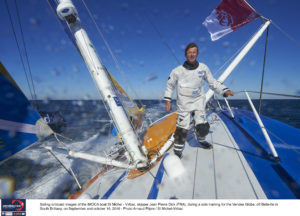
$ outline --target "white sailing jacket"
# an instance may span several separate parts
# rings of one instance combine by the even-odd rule
[[[177,87],[177,111],[182,112],[188,112],[197,110],[204,111],[205,109],[205,103],[204,80],[208,83],[210,88],[217,93],[223,95],[228,89],[226,86],[215,80],[210,71],[208,67],[204,63],[199,63],[199,65],[196,69],[192,70],[187,69],[181,65],[172,70],[168,80],[164,97],[165,100],[171,100],[175,86]]]

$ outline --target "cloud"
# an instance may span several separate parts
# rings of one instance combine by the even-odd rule
[[[147,76],[144,82],[152,81],[158,78],[158,77],[157,73],[152,73],[148,76]]]

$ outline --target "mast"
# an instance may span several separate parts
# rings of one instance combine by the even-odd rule
[[[61,19],[66,21],[70,29],[76,40],[76,44],[79,51],[86,64],[91,75],[104,101],[106,107],[120,134],[127,150],[136,168],[140,168],[147,167],[148,163],[146,158],[142,152],[139,147],[140,143],[136,134],[132,126],[127,117],[127,115],[118,98],[113,85],[107,71],[105,67],[100,60],[93,45],[88,36],[86,32],[82,27],[77,11],[71,0],[59,0],[59,3],[57,7],[56,11],[58,15]]]
[[[231,73],[239,63],[249,51],[253,46],[256,42],[261,36],[268,26],[270,25],[271,21],[269,20],[267,20],[260,28],[256,33],[246,45],[235,58],[232,62],[221,75],[217,80],[222,84]],[[215,93],[210,88],[206,94],[206,103],[208,102],[213,95]],[[266,18],[261,17],[264,19]]]

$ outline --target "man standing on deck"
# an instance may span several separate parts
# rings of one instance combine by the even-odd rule
[[[166,111],[170,112],[171,104],[171,100],[174,88],[177,87],[177,117],[176,130],[174,134],[174,153],[180,158],[182,157],[182,153],[186,139],[187,134],[190,124],[191,114],[195,121],[195,133],[198,141],[205,149],[211,149],[212,145],[204,140],[209,131],[210,126],[206,119],[205,106],[206,97],[205,96],[203,79],[208,82],[209,87],[217,93],[226,97],[229,95],[233,96],[234,92],[230,90],[219,82],[214,79],[208,67],[204,64],[197,61],[198,51],[198,47],[194,42],[187,45],[185,51],[186,61],[181,65],[173,69],[168,79],[166,90],[163,98],[166,100]]]

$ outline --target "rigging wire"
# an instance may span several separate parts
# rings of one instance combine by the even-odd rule
[[[52,10],[55,16],[58,20],[60,24],[60,26],[64,29],[62,30],[67,31],[67,29],[65,27],[61,21],[60,23],[60,19],[57,14],[55,9],[54,9],[52,4],[51,4],[49,0],[47,0],[49,6]],[[95,69],[97,68],[95,62],[94,62],[92,57],[91,56],[89,49],[87,49],[88,51],[88,56]],[[102,101],[102,102],[106,110],[109,110],[107,106],[103,100]],[[66,32],[68,36],[69,36],[72,41],[73,41],[73,35],[71,35],[67,32]],[[75,41],[74,44],[79,53],[80,53],[80,50],[77,45]],[[88,47],[88,43],[86,42],[85,37],[83,37],[84,41],[86,47]],[[113,119],[109,111],[108,113],[111,120]],[[67,25],[70,31],[71,31],[69,25]],[[104,98],[101,94],[100,92],[101,97]],[[95,82],[93,78],[94,84]],[[79,33],[83,34],[82,32]]]
[[[141,105],[144,106],[144,105],[136,92],[132,86],[125,73],[122,69],[120,64],[114,53],[111,48],[109,44],[105,38],[104,35],[99,26],[95,20],[90,10],[85,2],[85,0],[82,0],[82,2],[88,13],[96,28],[98,33],[102,39],[105,45],[117,67],[117,68],[121,73],[125,79],[125,80],[135,95],[135,96]]]
[[[300,46],[300,42],[299,42],[291,36],[281,28],[272,20],[271,22],[278,30],[284,34],[287,38],[298,46]],[[231,56],[215,73],[212,74],[214,75],[218,74],[222,68],[236,56],[245,46],[250,40],[251,40],[252,36],[240,49],[236,51],[236,53]],[[260,17],[264,20],[268,20],[262,16]],[[267,45],[265,47],[265,54],[266,56],[266,51]],[[268,36],[269,27],[267,29],[267,34]],[[267,44],[268,37],[267,35],[266,42]],[[265,61],[264,59],[264,63],[265,65]]]
[[[278,96],[289,97],[300,98],[300,95],[283,94],[281,93],[266,92],[262,92],[262,94],[271,95]],[[260,91],[255,91],[247,90],[247,92],[254,93],[260,93]],[[242,91],[235,91],[236,94],[242,93],[246,92],[244,90]]]
[[[299,42],[290,35],[285,31],[277,24],[272,20],[272,22],[271,23],[285,36],[292,42],[298,46],[300,46],[300,42]],[[280,95],[283,96],[297,97],[299,96],[287,95]],[[267,33],[268,34],[269,27],[268,26]],[[278,95],[280,94],[275,94]]]
[[[300,155],[300,152],[298,151],[297,150],[294,146],[290,145],[283,140],[271,131],[266,128],[265,128],[270,134],[276,138],[290,149],[296,153],[296,154]]]
[[[108,105],[105,103],[104,98],[105,98],[103,94],[102,96],[102,94],[99,90],[101,96],[103,100],[101,100],[105,108],[106,109],[111,120],[114,120],[114,119],[110,111],[108,110],[110,110],[108,106],[107,108]],[[88,48],[87,49],[88,53],[88,57],[89,57],[91,62],[93,65],[95,70],[97,69],[96,64],[91,56],[91,54]],[[79,32],[82,34],[82,38],[84,39],[84,43],[87,48],[88,46],[88,44],[84,36],[82,31]],[[93,78],[93,80],[95,84],[95,87],[96,85],[97,87],[96,82]],[[77,48],[78,49],[79,51],[79,48]],[[114,125],[116,126],[115,123]],[[77,47],[77,45],[75,46]],[[112,121],[114,122],[116,121]]]
[[[261,85],[260,93],[259,104],[259,109],[258,113],[260,114],[261,113],[262,97],[263,86],[264,80],[265,67],[266,63],[267,48],[268,42],[269,26],[267,29],[266,35],[265,48],[264,55],[263,68],[262,72]]]
[[[37,108],[37,104],[36,102],[37,98],[35,89],[32,75],[32,71],[30,66],[28,54],[26,46],[26,42],[25,42],[23,30],[20,17],[19,12],[19,11],[16,0],[14,0],[14,2],[16,10],[19,26],[21,34],[21,36],[23,44],[25,55],[30,78],[33,91],[33,96],[35,97],[32,99],[36,101],[34,103],[36,108]]]
[[[237,53],[241,53],[240,52],[248,43],[252,38],[254,35],[249,39],[249,40],[244,43],[242,47],[241,47],[227,60],[222,66],[218,68],[216,72],[213,73],[213,76],[218,75],[216,74],[220,73],[221,69],[225,67],[225,65],[226,65],[231,61],[233,61],[231,60],[239,54]]]
[[[104,35],[100,29],[87,5],[84,0],[82,0],[83,3],[87,11],[95,26],[98,32],[105,44],[105,45],[113,59],[118,69],[121,73],[125,79],[127,83],[135,95],[142,107],[145,107],[141,100],[135,91],[132,87],[131,84],[127,78],[127,77],[122,69],[120,64],[113,52],[111,48],[105,38]],[[140,141],[140,139],[135,129],[134,129],[135,127],[133,123],[133,121],[129,121],[131,126],[132,126],[133,130]],[[110,114],[109,110],[106,106],[106,105],[103,100],[104,105],[106,108],[112,120],[113,119],[114,119],[112,115]],[[124,142],[122,141],[124,140],[120,139],[121,142]],[[117,128],[115,124],[114,124],[116,128]],[[122,100],[121,103],[123,104]],[[108,74],[107,70],[106,71]],[[86,41],[85,42],[86,44]]]
[[[94,69],[98,68],[96,66],[96,64],[91,56],[91,54],[89,50],[90,49],[87,49],[88,53],[88,57],[94,68]],[[113,120],[113,118],[110,112],[109,111],[109,107],[108,109],[106,102],[105,104],[104,100],[101,100],[105,108],[108,112],[108,114],[111,120]],[[47,0],[48,4],[57,18],[60,19],[57,15],[55,10],[52,6],[49,0]],[[86,47],[89,47],[87,41],[86,42],[84,35],[82,38],[84,39],[84,43]],[[63,30],[67,31],[67,30],[64,26],[62,22],[59,22],[61,26],[63,29]],[[75,46],[79,53],[80,53],[80,50],[76,43],[74,43]],[[73,36],[74,35],[71,35],[67,32],[66,32],[68,36],[69,36],[71,40]],[[69,25],[67,25],[70,31],[71,31]],[[101,97],[104,98],[102,94],[100,92]],[[93,78],[93,82],[96,84],[94,79]],[[80,33],[83,34],[82,30]],[[101,63],[102,65],[102,62]]]
[[[241,51],[243,48],[244,50],[244,48],[255,35],[258,32],[256,32],[241,46],[243,47],[241,47],[227,60],[217,71],[213,73],[213,76],[215,76],[221,72],[221,69],[225,67],[225,65],[226,65],[230,62],[232,62],[232,59],[236,57]],[[267,20],[266,18],[262,17],[261,16],[262,20],[263,21]],[[232,82],[234,81],[233,79]]]
[[[287,143],[282,139],[275,134],[271,131],[269,129],[265,128],[267,131],[269,133],[277,139],[283,144],[286,145],[286,146],[297,154],[300,155],[300,152],[295,149],[295,147]],[[293,97],[300,98],[300,96],[296,95],[280,94],[276,93],[262,92],[263,95],[264,94],[280,96]],[[258,122],[252,119],[248,116],[243,116],[247,119],[255,124],[259,126]],[[245,91],[237,91],[239,92],[234,92],[237,94],[244,93]],[[262,93],[258,91],[246,91],[248,92],[257,93]]]
[[[118,128],[116,124],[114,123],[116,122],[114,116],[111,114],[110,109],[107,104],[106,104],[104,100],[103,100],[102,101],[102,102],[109,115],[111,120],[113,120],[113,124],[115,128]],[[86,50],[88,50],[88,54],[91,61],[95,69],[97,69],[96,64],[93,60],[93,58],[91,56],[89,49]],[[134,125],[132,121],[129,121],[130,124],[133,129],[133,130],[137,136],[138,137],[139,137],[137,133],[134,129]],[[88,47],[88,44],[84,36],[82,37],[84,40],[85,46]],[[97,87],[96,82],[93,78],[93,81]],[[104,97],[100,91],[100,93],[101,95],[103,99],[104,99]],[[123,143],[125,142],[121,139],[119,140]],[[83,34],[82,30],[80,33]],[[106,67],[105,70],[107,73]],[[79,51],[79,48],[78,49]],[[101,63],[102,65],[102,62]]]
[[[212,74],[215,75],[220,72],[221,69],[229,62],[240,53],[241,50],[244,49],[244,48],[249,42],[256,34],[259,30],[257,30],[242,46],[242,47],[237,50],[222,66],[214,73]],[[267,18],[261,17],[261,19],[263,22],[264,25],[264,21],[268,19],[265,19]]]
[[[291,36],[281,28],[279,28],[281,27],[272,20],[273,25],[284,35],[292,42],[296,44],[298,46],[300,46],[300,42],[299,42]]]
[[[138,6],[142,12],[142,13],[151,25],[152,27],[158,35],[162,43],[165,45],[172,55],[179,65],[180,64],[181,64],[174,51],[169,45],[164,38],[161,33],[158,29],[154,24],[143,7],[142,6],[142,5],[137,2],[139,1],[136,1],[136,2]]]
[[[95,62],[91,56],[90,50],[88,48],[87,51],[87,57],[90,61],[93,66],[94,69],[97,69],[97,66]],[[105,108],[108,112],[108,114],[111,120],[113,120],[114,119],[111,113],[110,111],[109,113],[109,107],[107,107],[107,104],[103,101],[105,100],[101,100]],[[89,47],[89,45],[84,36],[82,36],[84,43],[86,47]],[[58,15],[55,12],[55,11],[48,0],[48,3],[50,7],[56,16]],[[86,5],[85,5],[92,19],[91,13],[88,9]],[[132,122],[130,121],[131,126],[134,128],[134,126]],[[79,52],[79,49],[76,43],[75,45]],[[64,30],[65,29],[62,23],[61,24]],[[100,95],[104,98],[102,94],[100,91]],[[93,80],[95,84],[95,80],[93,78]],[[83,34],[82,30],[80,33]],[[120,141],[123,142],[122,138]],[[113,125],[117,128],[115,124]],[[101,63],[102,64],[101,60],[99,59]],[[68,28],[70,29],[69,25]],[[108,44],[107,41],[106,43]],[[94,21],[95,23],[95,20]],[[105,41],[105,38],[104,39]],[[105,69],[106,71],[106,68]]]
[[[69,169],[65,166],[61,160],[56,156],[52,150],[48,149],[48,150],[50,153],[61,165],[74,179],[79,188],[82,189],[82,187],[79,182],[78,179],[75,174],[71,166],[72,165],[70,165]],[[54,135],[59,144],[60,144],[64,147],[69,151],[70,151],[70,150],[67,145],[63,142],[57,137],[57,133],[54,133]],[[69,162],[70,163],[68,164],[72,164],[70,158],[67,157],[67,159]]]
[[[25,65],[22,55],[21,50],[17,37],[11,14],[9,8],[7,1],[8,0],[3,1],[5,2],[6,8],[8,12],[9,16],[10,23],[13,31],[14,37],[18,50],[19,54],[23,69],[25,73],[26,78],[29,90],[32,100],[34,99],[34,98],[30,84],[28,77],[27,71]]]
[[[91,56],[89,49],[87,49],[88,51],[88,56],[95,70],[97,68],[95,62],[94,62],[92,57]],[[59,19],[61,19],[57,16],[56,11],[52,6],[49,0],[47,0],[49,7],[50,7],[57,18]],[[62,22],[59,22],[64,31],[68,30],[64,27],[64,26]],[[102,102],[104,106],[107,111],[109,110],[107,106],[103,100],[102,101]],[[83,35],[84,42],[86,47],[88,47],[88,45],[87,41],[86,41],[84,36]],[[76,43],[74,43],[75,46],[79,53],[80,53],[80,49],[78,47]],[[67,34],[70,38],[72,41],[73,34],[72,36],[67,32],[66,32]],[[111,120],[113,119],[109,111],[108,113]],[[104,98],[101,93],[100,94],[102,98]],[[68,27],[71,32],[69,25],[68,26]],[[94,84],[95,82],[93,78]],[[83,34],[82,32],[79,33]]]
[[[300,152],[295,149],[295,146],[293,146],[287,143],[279,137],[276,135],[271,131],[265,127],[265,128],[267,131],[269,133],[277,139],[283,144],[286,145],[286,146],[297,154],[300,155]],[[255,124],[259,126],[258,122],[252,119],[248,116],[245,115],[244,117],[248,120]]]
[[[59,135],[64,138],[63,136],[57,133],[54,133],[54,136],[57,141],[61,146],[69,151],[71,151],[71,149],[62,141],[56,136]]]

